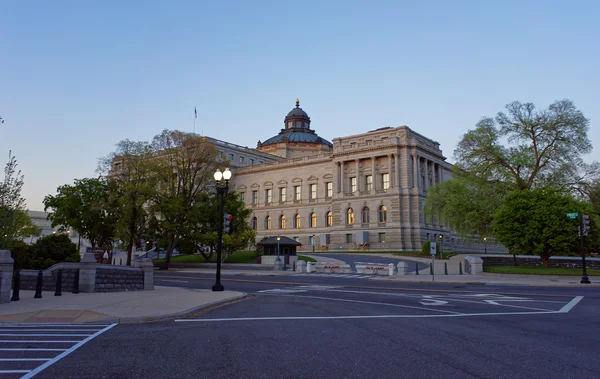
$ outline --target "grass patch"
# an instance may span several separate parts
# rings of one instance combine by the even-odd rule
[[[224,263],[249,263],[251,264],[256,263],[257,251],[237,251],[230,255]],[[217,254],[216,253],[212,255],[212,259],[208,261],[201,255],[182,255],[170,258],[172,263],[216,263]],[[161,263],[164,262],[164,258],[159,259],[154,259],[153,262]]]
[[[298,255],[298,260],[303,260],[307,262],[317,262],[317,260],[313,258],[302,255]]]
[[[576,268],[554,267],[547,268],[539,267],[515,266],[491,266],[489,267],[484,267],[485,272],[495,273],[514,274],[544,275],[559,275],[582,276],[582,268]],[[593,276],[600,276],[600,270],[594,269],[587,269],[587,274]]]

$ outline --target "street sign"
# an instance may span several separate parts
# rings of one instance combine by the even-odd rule
[[[430,253],[433,257],[434,256],[436,255],[436,243],[434,242],[430,242]]]
[[[568,218],[572,219],[576,219],[578,217],[578,213],[568,213],[566,214]]]

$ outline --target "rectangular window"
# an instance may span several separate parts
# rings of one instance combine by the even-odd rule
[[[243,157],[245,156],[240,156],[239,158],[239,162],[242,163],[244,163],[245,158]]]
[[[250,158],[250,165],[254,165],[254,159],[252,158]]]
[[[365,177],[365,190],[369,192],[372,190],[373,180],[371,179],[373,179],[372,175],[368,175],[366,176]]]
[[[257,205],[258,203],[258,192],[259,191],[255,190],[253,191],[252,192],[252,205]]]
[[[310,199],[315,200],[317,199],[317,184],[310,184]]]
[[[301,186],[297,185],[299,186],[294,186],[294,200],[301,200]]]
[[[314,245],[315,244],[315,240],[314,236],[309,236],[309,243],[310,245]]]
[[[229,160],[232,161],[234,160],[234,154],[233,153],[229,153]]]
[[[350,180],[350,189],[352,193],[356,192],[357,190],[357,178],[355,177],[351,177]]]
[[[346,239],[346,243],[348,244],[352,243],[352,234],[347,234],[345,235]]]
[[[381,243],[385,243],[385,233],[378,233],[378,242]]]
[[[387,173],[383,174],[382,175],[382,188],[383,190],[387,190],[389,187],[389,174]]]
[[[327,182],[326,185],[326,196],[329,198],[331,198],[333,194],[333,189],[332,182]]]
[[[266,189],[265,192],[265,199],[267,204],[270,204],[272,201],[272,189]]]
[[[245,192],[241,192],[239,193],[240,197],[240,199],[243,203],[244,202]]]
[[[284,187],[282,188],[280,188],[279,197],[279,201],[281,202],[285,202],[286,200],[286,188]]]

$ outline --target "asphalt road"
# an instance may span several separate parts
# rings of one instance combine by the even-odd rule
[[[38,374],[39,378],[364,378],[600,378],[600,368],[597,364],[597,347],[600,324],[597,320],[600,291],[593,288],[493,287],[478,285],[438,285],[398,283],[359,279],[301,276],[233,276],[225,274],[222,281],[226,289],[245,291],[251,295],[248,299],[176,321],[146,324],[121,324],[104,332]],[[209,289],[215,281],[212,275],[174,272],[156,274],[156,283]]]
[[[394,263],[396,266],[398,262],[402,262],[406,263],[409,272],[415,272],[417,267],[417,263],[413,261],[399,258],[390,258],[370,255],[350,254],[345,253],[341,254],[314,253],[314,255],[319,257],[336,259],[344,261],[346,263],[350,264],[352,271],[356,271],[356,266],[355,268],[354,262],[361,262],[380,263],[385,264]],[[419,265],[420,269],[426,268],[428,265],[421,263]],[[327,261],[324,258],[323,261]]]

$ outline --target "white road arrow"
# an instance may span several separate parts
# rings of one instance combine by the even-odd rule
[[[423,305],[434,306],[447,304],[448,303],[447,301],[431,299],[422,299],[422,300],[418,302]]]

